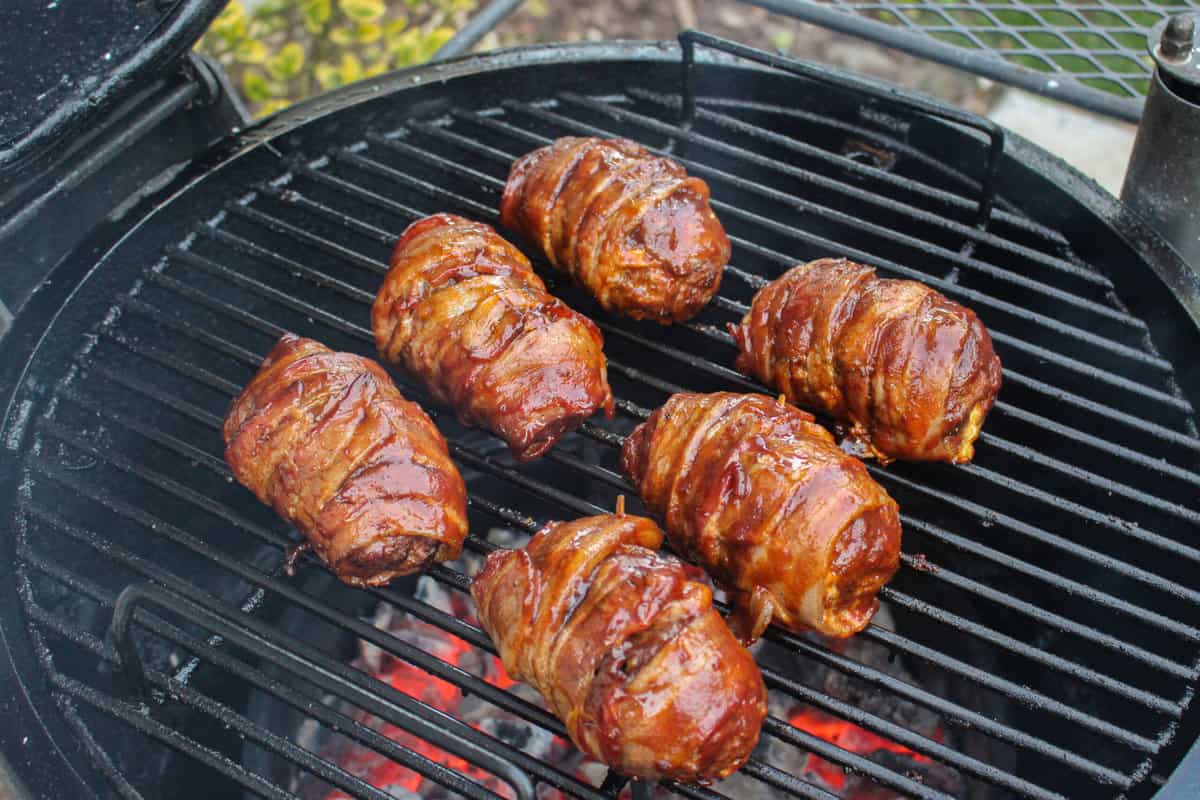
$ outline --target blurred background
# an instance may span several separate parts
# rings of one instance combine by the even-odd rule
[[[1134,136],[1133,126],[1060,104],[950,68],[737,2],[718,0],[527,0],[477,44],[475,51],[537,43],[611,39],[673,39],[684,28],[697,28],[755,46],[871,75],[917,90],[989,117],[1068,160],[1114,194],[1119,191]],[[222,62],[254,116],[266,116],[312,95],[388,71],[427,62],[483,4],[473,0],[232,0],[197,47]]]

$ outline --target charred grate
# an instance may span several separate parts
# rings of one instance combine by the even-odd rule
[[[344,648],[321,645],[323,631],[365,641],[556,735],[563,727],[538,706],[362,621],[365,605],[385,601],[487,652],[492,646],[476,627],[415,599],[405,588],[346,590],[308,561],[293,580],[280,567],[292,533],[232,481],[220,455],[220,416],[284,329],[371,356],[368,308],[398,232],[420,215],[447,209],[491,222],[511,159],[562,134],[627,135],[672,154],[711,185],[735,251],[719,300],[689,325],[664,328],[605,317],[561,281],[554,288],[604,329],[619,417],[593,420],[539,463],[515,466],[487,438],[459,428],[445,410],[425,404],[446,435],[471,488],[472,552],[493,548],[478,533],[497,526],[527,533],[548,519],[598,513],[631,490],[615,466],[621,437],[674,390],[759,389],[730,369],[733,349],[721,326],[739,316],[756,287],[796,261],[838,251],[878,266],[884,274],[919,277],[978,310],[995,335],[1007,382],[972,466],[896,465],[871,471],[902,504],[906,565],[884,594],[893,622],[873,624],[861,637],[867,646],[907,665],[913,680],[809,638],[771,631],[769,643],[795,661],[764,669],[772,695],[844,719],[943,765],[959,776],[967,797],[1138,796],[1178,730],[1192,730],[1185,712],[1199,676],[1200,630],[1187,623],[1200,603],[1195,577],[1199,448],[1193,411],[1174,387],[1171,364],[1149,349],[1145,323],[1114,304],[1112,282],[1074,256],[1065,238],[999,200],[986,229],[976,228],[972,179],[872,128],[760,101],[701,96],[691,126],[679,126],[680,99],[646,83],[612,94],[561,93],[482,108],[462,104],[363,131],[253,166],[222,183],[223,209],[175,232],[178,244],[154,261],[115,271],[109,299],[79,310],[90,332],[55,385],[44,387],[18,495],[17,551],[25,612],[63,714],[97,764],[128,797],[162,780],[121,748],[131,731],[187,758],[167,778],[198,774],[267,797],[292,797],[290,786],[242,763],[243,742],[354,797],[383,798],[382,792],[244,711],[247,696],[269,697],[469,798],[497,796],[471,778],[379,736],[321,700],[326,693],[425,737],[514,786],[590,798],[618,796],[623,781],[590,784],[351,669]],[[763,735],[780,746],[812,754],[901,796],[948,798],[947,791],[793,726],[775,714]],[[744,771],[749,780],[788,797],[831,798],[830,788],[758,755]],[[941,742],[875,710],[878,699],[934,713],[949,731]],[[808,682],[818,667],[841,677],[862,701],[850,702]],[[451,566],[430,573],[446,590],[463,591],[469,578]],[[302,637],[275,624],[286,613],[301,613],[308,627]],[[674,787],[681,797],[721,798],[720,788]],[[407,396],[426,399],[405,376],[393,372]]]

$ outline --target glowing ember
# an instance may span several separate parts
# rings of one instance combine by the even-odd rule
[[[925,764],[930,763],[930,759],[903,746],[846,721],[831,716],[811,708],[800,708],[793,712],[788,720],[792,725],[841,748],[860,755],[866,755],[880,751],[886,751],[907,757],[916,763]],[[846,774],[840,767],[816,755],[809,754],[803,767],[804,773],[816,775],[827,785],[836,790],[844,789],[847,782]]]
[[[510,712],[498,708],[476,694],[464,695],[456,686],[364,640],[359,640],[359,652],[353,663],[356,668],[400,692],[460,720],[479,731],[554,767],[588,786],[599,786],[607,769],[583,757],[568,742]],[[499,658],[434,625],[425,622],[386,603],[379,604],[371,618],[372,625],[434,657],[538,706],[542,700],[533,690],[509,677]],[[397,798],[442,800],[459,795],[371,748],[339,738],[328,740],[322,755],[365,782]],[[392,741],[483,786],[501,797],[513,798],[513,789],[491,773],[359,708],[345,707],[357,722],[376,731]],[[413,597],[446,614],[476,625],[474,610],[465,594],[447,591],[427,577],[420,578]],[[313,784],[313,790],[298,793],[309,800],[349,800],[344,792]],[[538,800],[564,800],[565,795],[548,785],[538,786]]]
[[[399,691],[451,715],[457,714],[464,697],[457,687],[411,664],[384,654],[372,665],[374,676]],[[369,749],[355,748],[346,753],[340,762],[343,768],[374,786],[383,790],[400,789],[399,796],[419,795],[423,776]],[[512,797],[511,789],[498,779],[467,761],[451,754],[395,726],[379,722],[363,711],[356,714],[359,721],[374,728],[396,743],[466,776],[503,797]],[[485,659],[483,679],[500,688],[508,688],[516,682],[507,675],[498,658],[480,653],[463,640],[412,620],[412,626],[424,628],[419,637],[424,650],[450,664],[462,666],[467,659]],[[350,800],[344,792],[335,789],[325,800]]]

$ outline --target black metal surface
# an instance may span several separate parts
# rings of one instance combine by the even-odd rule
[[[665,328],[605,317],[568,285],[554,289],[602,324],[621,416],[592,422],[538,463],[515,466],[487,439],[461,431],[445,411],[429,405],[471,487],[472,551],[486,552],[489,525],[528,531],[547,519],[597,512],[630,488],[614,467],[620,437],[673,389],[756,388],[729,368],[734,353],[720,325],[740,314],[755,287],[793,262],[834,252],[862,259],[889,275],[917,276],[976,309],[991,329],[1006,369],[1006,385],[971,466],[901,465],[872,469],[904,509],[906,567],[884,594],[895,622],[871,626],[861,641],[912,669],[911,680],[812,640],[776,631],[767,637],[795,662],[764,669],[773,696],[809,703],[924,754],[959,774],[973,796],[1148,796],[1198,728],[1190,706],[1200,652],[1195,540],[1200,453],[1192,401],[1200,397],[1193,298],[1167,284],[1182,265],[1154,236],[1122,220],[1094,186],[1017,138],[1008,141],[987,230],[973,226],[985,143],[977,135],[918,113],[881,114],[867,98],[766,70],[705,61],[693,70],[697,102],[692,126],[680,127],[679,51],[667,46],[541,48],[460,61],[381,79],[302,106],[242,138],[240,154],[218,166],[200,163],[61,264],[2,345],[0,383],[10,387],[0,442],[0,488],[14,502],[0,541],[0,624],[9,660],[1,674],[15,723],[27,725],[39,756],[18,765],[42,797],[73,797],[107,784],[119,793],[290,796],[287,786],[243,766],[243,736],[281,765],[304,769],[356,796],[375,797],[372,788],[244,712],[250,695],[288,705],[448,786],[467,779],[341,722],[320,697],[326,690],[403,725],[388,687],[345,668],[346,651],[310,643],[361,638],[557,735],[563,727],[542,709],[361,621],[359,615],[382,599],[489,652],[480,630],[413,598],[404,587],[358,592],[331,581],[311,558],[291,580],[280,569],[295,534],[233,482],[220,457],[219,420],[280,330],[315,336],[336,348],[372,354],[367,310],[397,233],[417,215],[447,209],[494,222],[499,188],[512,157],[562,133],[625,134],[676,157],[709,183],[735,252],[720,298],[693,324]],[[946,792],[771,717],[764,736],[818,755],[907,796],[945,798]],[[120,593],[148,582],[162,601],[130,617],[153,701],[139,703],[106,636]],[[473,728],[444,724],[501,755],[532,780],[583,797],[615,797],[621,781],[594,788]],[[758,755],[744,771],[748,780],[790,796],[830,798],[827,789]],[[936,714],[948,732],[941,742],[899,724],[867,700],[882,697]],[[819,666],[857,686],[854,703],[808,683]],[[446,590],[462,591],[468,577],[445,565],[430,574]],[[303,643],[277,625],[287,613],[304,618]],[[5,753],[22,753],[11,724],[0,729]],[[719,798],[719,788],[670,787],[688,797]],[[425,398],[401,373],[394,373],[406,395]],[[989,748],[958,746],[978,736]]]
[[[54,0],[19,0],[0,8],[0,39],[5,49],[5,80],[0,86],[0,337],[57,260],[75,247],[100,219],[166,182],[196,155],[249,120],[218,66],[188,51],[223,6],[225,0],[179,0],[155,3],[108,0],[83,7]]]
[[[312,665],[320,658],[319,654],[314,657],[305,642],[294,639],[282,645],[270,641],[270,630],[254,625],[249,631],[172,591],[150,584],[137,584],[124,589],[114,603],[112,619],[109,630],[116,647],[123,674],[132,680],[132,688],[138,699],[147,702],[151,700],[147,673],[135,642],[133,631],[134,617],[139,605],[157,605],[160,610],[179,614],[190,621],[204,620],[206,628],[216,633],[223,642],[248,648],[266,648],[274,651],[274,661],[295,661],[299,666],[300,674],[310,678],[319,671]],[[493,774],[502,777],[520,800],[533,800],[533,787],[527,775],[483,745],[465,739],[455,728],[456,720],[431,718],[424,706],[401,693],[395,692],[388,698],[404,720],[402,727],[439,748],[485,768]],[[378,688],[370,687],[370,679],[357,674],[348,665],[331,665],[332,676],[363,690],[357,704],[370,708]],[[372,635],[370,626],[359,623],[360,634],[366,638]],[[468,782],[449,782],[458,790],[472,790]],[[339,681],[332,679],[324,685],[332,691],[337,691]],[[289,593],[288,586],[279,582],[275,589],[284,595]],[[414,650],[411,657],[420,664],[420,651]],[[251,673],[241,672],[241,678],[251,679]],[[159,679],[160,684],[166,684],[165,676]]]
[[[1200,272],[1200,203],[1196,202],[1196,175],[1200,174],[1200,66],[1200,48],[1195,41],[1195,30],[1200,14],[1179,14],[1155,26],[1148,39],[1149,52],[1157,64],[1122,189],[1122,200],[1136,213],[1140,214],[1172,244],[1196,271]]]
[[[0,23],[5,49],[5,80],[0,89],[0,185],[26,179],[59,158],[89,127],[161,77],[171,65],[183,57],[224,6],[226,0],[176,0],[165,2],[131,2],[127,0],[92,0],[85,9],[60,0],[15,0],[0,7]]]
[[[1200,173],[1200,105],[1190,102],[1167,85],[1161,73],[1155,72],[1144,115],[1134,145],[1121,194],[1122,201],[1156,228],[1196,270],[1200,272],[1200,206],[1197,202],[1196,176]]]
[[[1148,85],[1150,67],[1141,60],[1144,35],[1154,22],[1190,2],[1163,4],[1134,0],[1120,3],[1088,2],[963,0],[959,2],[893,2],[889,0],[746,0],[754,5],[954,67],[1106,115],[1135,122],[1139,119]]]
[[[53,168],[0,185],[0,304],[18,314],[34,289],[42,283],[51,267],[78,244],[101,219],[130,206],[138,198],[166,184],[197,155],[206,151],[213,143],[248,122],[245,113],[222,73],[205,59],[193,55],[147,86],[126,104],[90,122],[87,135],[79,137]],[[0,336],[7,327],[0,318]]]
[[[807,79],[855,92],[860,97],[875,100],[888,109],[897,109],[904,113],[916,112],[978,130],[986,136],[989,142],[980,177],[975,224],[986,229],[995,199],[997,174],[1004,149],[1004,132],[995,122],[980,116],[895,87],[881,86],[867,79],[835,73],[816,65],[768,53],[698,31],[690,30],[680,34],[683,67],[681,85],[682,107],[680,121],[681,127],[689,128],[695,123],[696,101],[691,74],[695,67],[695,46],[699,44],[773,67]]]
[[[1192,58],[1196,29],[1195,14],[1177,14],[1161,21],[1150,31],[1151,55],[1158,55],[1171,66],[1182,65]],[[1180,79],[1187,81],[1189,76],[1179,75]]]

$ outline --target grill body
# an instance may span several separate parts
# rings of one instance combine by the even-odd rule
[[[220,147],[61,262],[1,343],[0,384],[6,387],[0,482],[5,504],[0,612],[13,721],[0,740],[44,796],[178,796],[191,790],[289,797],[279,766],[305,770],[355,795],[379,796],[248,709],[261,701],[312,711],[327,693],[422,731],[498,770],[494,757],[511,762],[510,784],[527,779],[582,797],[616,796],[620,780],[595,788],[345,670],[349,642],[364,638],[557,733],[562,727],[540,710],[366,627],[357,617],[383,599],[482,648],[491,647],[479,630],[410,598],[404,585],[367,592],[340,587],[310,562],[291,580],[280,565],[295,534],[230,479],[222,462],[218,420],[280,330],[316,337],[331,346],[373,356],[367,309],[396,236],[415,216],[446,210],[492,222],[510,159],[561,134],[627,135],[676,157],[710,185],[735,247],[720,298],[692,324],[663,328],[610,318],[548,271],[554,291],[602,325],[621,414],[613,422],[595,421],[536,464],[514,466],[492,439],[460,429],[445,410],[428,405],[470,482],[474,550],[489,526],[528,531],[545,520],[600,512],[629,489],[615,466],[619,438],[673,390],[759,389],[732,371],[733,349],[721,326],[738,317],[756,288],[794,263],[828,254],[860,258],[890,276],[918,277],[975,309],[992,330],[1007,380],[971,466],[901,465],[872,469],[904,511],[905,567],[883,597],[894,619],[864,632],[865,644],[907,664],[907,680],[803,637],[772,633],[767,639],[792,661],[766,670],[772,693],[819,707],[948,765],[972,797],[1149,797],[1165,782],[1198,730],[1189,703],[1197,681],[1200,448],[1193,402],[1200,397],[1198,297],[1179,258],[1090,183],[1053,158],[1010,136],[997,180],[997,200],[985,231],[973,226],[986,142],[973,132],[838,88],[718,58],[702,58],[690,74],[697,104],[691,126],[680,126],[680,53],[669,45],[603,45],[512,51],[390,76],[311,101]],[[773,719],[763,735],[861,773],[900,794],[941,799],[946,793]],[[758,756],[746,769],[747,778],[788,796],[830,797],[824,787]],[[936,713],[948,734],[937,742],[874,710],[879,699]],[[471,797],[487,797],[463,775],[414,759],[420,772]],[[818,665],[846,678],[856,703],[805,682]],[[432,576],[453,592],[465,588],[467,576],[442,566]],[[714,797],[713,790],[669,786],[687,797]],[[422,393],[397,371],[402,391],[424,402]],[[279,622],[300,615],[303,638]]]

